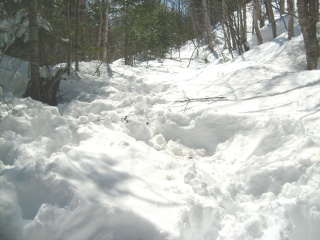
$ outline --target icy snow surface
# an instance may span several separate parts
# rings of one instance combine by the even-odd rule
[[[47,240],[151,240],[155,239],[190,240],[249,240],[253,239],[270,240],[320,240],[320,70],[305,71],[306,66],[302,36],[297,37],[288,43],[282,35],[276,39],[260,46],[229,63],[205,65],[194,60],[187,69],[188,60],[170,60],[142,63],[135,67],[122,66],[121,62],[112,64],[113,76],[108,78],[106,67],[102,65],[98,76],[92,76],[100,62],[80,63],[81,72],[78,78],[70,78],[62,82],[63,102],[56,107],[50,107],[27,98],[21,99],[8,94],[7,98],[14,104],[14,111],[1,118],[0,133],[0,239]],[[12,80],[7,87],[14,93],[22,93],[25,86],[21,82],[26,68],[22,62],[16,73],[9,74]],[[197,101],[201,98],[209,98],[205,101]],[[225,97],[216,100],[211,97]],[[191,55],[186,47],[185,53]]]

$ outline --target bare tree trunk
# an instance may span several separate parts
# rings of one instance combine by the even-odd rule
[[[225,24],[223,24],[221,25],[224,33],[225,38],[224,38],[228,48],[228,50],[232,58],[234,58],[233,56],[233,52],[231,44],[230,35],[225,28]]]
[[[44,79],[40,77],[39,49],[39,43],[38,28],[37,15],[38,9],[37,4],[37,0],[29,0],[29,11],[28,15],[29,21],[30,60],[30,71],[31,79],[28,83],[26,90],[23,97],[30,97],[36,100],[41,101],[47,103],[51,105],[56,105],[56,96],[59,86],[61,77],[65,73],[65,69],[60,69],[56,75],[44,84]]]
[[[46,81],[46,83],[44,86],[44,97],[43,101],[52,106],[57,105],[57,98],[56,98],[58,90],[59,90],[60,82],[63,75],[66,71],[66,69],[60,68],[56,73],[49,81]]]
[[[209,47],[210,51],[213,52],[214,50],[214,46],[213,41],[214,43],[213,37],[211,31],[211,26],[210,21],[209,12],[206,0],[202,0],[202,4],[204,15],[204,20],[206,32],[207,40]]]
[[[41,100],[42,96],[41,97],[42,91],[42,87],[39,70],[40,70],[39,55],[39,43],[38,28],[37,15],[38,7],[37,0],[30,0],[29,3],[28,16],[29,20],[29,24],[30,58],[30,76],[31,78],[27,86],[26,90],[24,94],[24,97],[30,97],[36,100]]]
[[[228,47],[228,50],[230,54],[232,57],[233,59],[233,47],[231,43],[232,39],[228,22],[228,9],[227,5],[226,0],[222,0],[222,20],[223,24],[221,24],[223,31],[225,40]]]
[[[196,17],[195,11],[196,12],[193,5],[191,3],[191,19],[192,25],[196,38],[197,43],[199,43],[199,37],[198,37],[200,34],[199,30],[200,28],[197,21],[196,20],[195,16]]]
[[[244,46],[245,51],[248,51],[249,49],[249,45],[247,41],[247,17],[246,4],[246,0],[242,0],[241,5],[242,3],[243,20],[241,24],[242,24],[242,42]]]
[[[108,33],[109,17],[108,18],[109,12],[109,4],[108,0],[105,0],[104,5],[104,22],[105,28],[104,26],[103,43],[103,55],[102,57],[103,61],[108,62],[108,58],[107,53],[108,53],[107,49],[108,45]]]
[[[71,72],[71,65],[72,59],[71,55],[72,51],[72,38],[71,34],[70,17],[70,1],[67,1],[67,20],[68,36],[69,39],[68,46],[67,61],[67,65],[66,70],[68,75],[70,76]]]
[[[283,14],[284,14],[285,10],[285,0],[279,0],[279,3],[280,7],[279,5],[280,9],[280,13]]]
[[[260,31],[258,23],[258,19],[260,10],[260,7],[259,0],[253,0],[254,9],[253,18],[254,28],[256,33],[258,44],[259,45],[263,43],[263,39],[261,34]]]
[[[97,59],[100,59],[100,55],[101,41],[102,30],[103,20],[103,13],[101,0],[97,0],[99,4],[99,24],[97,38],[97,50],[98,48],[97,55]]]
[[[304,40],[306,52],[307,64],[307,70],[313,70],[317,68],[318,61],[319,55],[319,44],[317,38],[316,31],[316,27],[319,17],[319,0],[298,0],[297,3],[299,16],[299,20]]]
[[[288,24],[288,38],[290,41],[293,36],[294,38],[294,16],[295,6],[294,2],[296,1],[293,0],[287,0],[288,10],[289,17]]]
[[[243,49],[243,22],[242,5],[242,0],[237,0],[237,6],[238,4],[237,13],[237,28],[236,26],[237,41],[238,47],[241,54],[245,52]]]
[[[258,7],[259,11],[258,12],[258,16],[260,27],[261,28],[265,26],[265,14],[261,7],[261,5],[260,0],[258,2]]]
[[[76,22],[75,39],[75,53],[74,58],[75,56],[75,70],[78,71],[79,71],[79,43],[80,35],[79,37],[80,19],[80,0],[77,0],[76,5]]]
[[[180,29],[182,26],[181,27],[182,14],[183,16],[182,10],[183,0],[178,0],[178,27]],[[178,52],[179,56],[178,56],[180,60],[181,54],[181,31],[179,30],[178,33]]]
[[[231,14],[234,14],[229,12],[228,13],[227,15],[228,19],[228,27],[229,29],[232,42],[232,46],[233,50],[236,50],[237,48],[237,41],[236,37],[235,24]],[[240,51],[240,48],[239,49]]]
[[[272,26],[272,30],[273,38],[276,38],[277,37],[276,24],[273,11],[271,3],[271,0],[265,0],[264,2],[266,7],[269,21],[270,22]]]
[[[125,3],[125,44],[124,48],[125,46],[124,52],[125,50],[125,65],[129,65],[130,64],[129,53],[129,31],[128,27],[129,29],[128,18],[128,11],[129,3],[127,0]]]

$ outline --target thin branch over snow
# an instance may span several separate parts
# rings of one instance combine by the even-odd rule
[[[12,112],[14,111],[13,104],[12,102],[7,100],[4,95],[4,88],[0,83],[0,118],[2,118],[6,116],[7,114],[8,116],[8,112]]]
[[[186,103],[186,105],[184,109],[184,113],[185,112],[190,102],[208,102],[206,101],[214,102],[224,100],[227,98],[222,96],[210,97],[206,97],[194,98],[190,98],[185,95],[185,99],[181,100],[178,100],[174,102],[182,103]]]

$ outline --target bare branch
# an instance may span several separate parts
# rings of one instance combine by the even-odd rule
[[[186,105],[184,109],[184,113],[185,112],[190,102],[214,102],[219,101],[226,100],[226,97],[221,96],[211,97],[206,97],[194,98],[190,98],[185,95],[185,99],[182,100],[178,100],[174,102],[181,103],[186,103]]]

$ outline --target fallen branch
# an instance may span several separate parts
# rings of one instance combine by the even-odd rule
[[[97,68],[96,69],[96,70],[93,74],[94,77],[96,73],[97,74],[98,74],[99,77],[100,75],[100,68],[103,62],[104,61],[101,61]]]
[[[93,120],[81,123],[79,124],[82,125],[87,124],[95,122],[104,121],[102,120],[107,120],[108,118],[109,117],[104,118],[100,115],[98,118],[98,119]]]
[[[187,98],[183,100],[178,100],[175,102],[193,102],[196,101],[194,102],[202,101],[200,102],[207,101],[217,101],[223,99],[225,99],[225,97],[204,97],[202,98]]]
[[[181,100],[178,100],[174,102],[182,103],[186,103],[186,105],[184,109],[184,113],[185,112],[190,102],[204,102],[208,101],[213,102],[220,101],[226,99],[226,97],[219,96],[215,97],[208,97],[194,98],[190,98],[186,96],[185,95],[185,99]]]
[[[8,101],[5,97],[4,92],[4,88],[0,83],[0,119],[4,117],[5,115],[6,117],[6,112],[15,112],[14,107],[14,105],[12,101]]]

